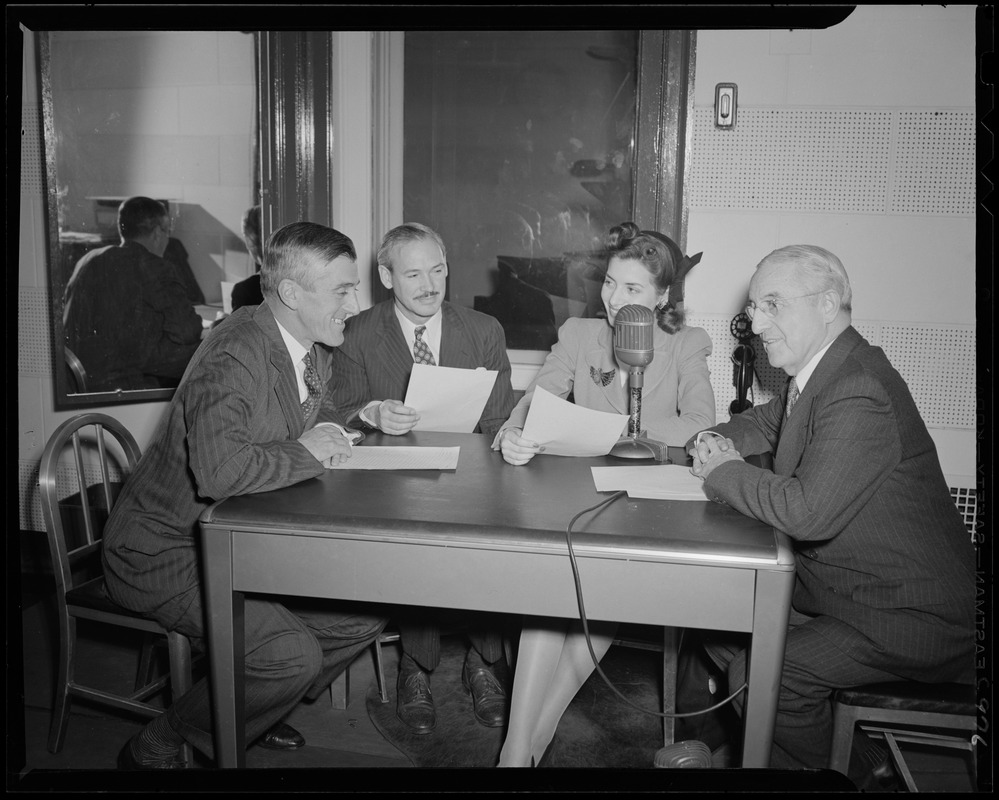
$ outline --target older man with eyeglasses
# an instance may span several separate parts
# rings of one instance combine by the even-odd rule
[[[851,286],[840,259],[818,246],[798,245],[778,249],[762,260],[751,279],[747,312],[771,362],[791,376],[787,389],[767,404],[749,409],[687,443],[694,460],[693,473],[704,479],[708,498],[728,505],[787,534],[794,541],[796,573],[771,764],[775,768],[822,768],[828,764],[832,725],[830,695],[835,688],[902,679],[929,682],[973,681],[974,553],[969,537],[947,487],[933,442],[906,385],[880,348],[871,345],[852,327]],[[713,660],[728,671],[730,689],[747,680],[744,644],[730,637],[705,640]],[[773,471],[748,464],[743,456],[773,453]]]

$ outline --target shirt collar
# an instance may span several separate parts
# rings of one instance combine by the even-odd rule
[[[397,318],[408,341],[412,342],[415,338],[415,331],[417,327],[426,327],[426,332],[423,339],[429,339],[435,341],[439,339],[439,335],[442,325],[442,309],[438,309],[434,316],[418,325],[405,316],[400,309],[397,303],[393,302],[393,307]]]
[[[794,378],[799,392],[803,391],[806,384],[819,362],[833,342],[830,342],[817,352],[804,367]]]
[[[298,365],[309,351],[275,318],[277,324],[283,340],[294,365]]]

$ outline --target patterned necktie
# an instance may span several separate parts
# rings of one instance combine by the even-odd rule
[[[308,396],[302,404],[302,411],[304,419],[308,420],[318,407],[322,391],[322,387],[319,375],[315,367],[310,353],[306,353],[302,360],[305,367],[304,374],[304,379],[308,392]]]
[[[800,393],[795,378],[792,376],[788,390],[785,415],[786,417],[790,415],[792,409],[798,398]]]
[[[427,327],[421,326],[415,329],[415,339],[413,353],[415,362],[432,366],[436,366],[435,360],[427,344],[423,341],[422,336]]]

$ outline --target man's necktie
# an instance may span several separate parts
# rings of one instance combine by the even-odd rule
[[[312,360],[311,353],[306,353],[302,360],[305,367],[304,374],[304,379],[308,392],[308,396],[302,404],[302,411],[304,419],[308,420],[319,405],[322,389],[320,378]]]
[[[795,379],[793,376],[789,385],[787,397],[785,416],[789,416],[793,407],[797,400],[800,393]]]
[[[423,334],[426,329],[424,325],[415,329],[415,339],[413,353],[415,362],[432,366],[436,366],[435,360],[428,346],[422,339]]]

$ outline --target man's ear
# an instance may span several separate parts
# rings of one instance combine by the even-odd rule
[[[826,322],[830,322],[835,319],[839,312],[842,304],[840,295],[834,290],[830,289],[821,294],[820,299],[823,316]]]
[[[393,290],[392,274],[391,269],[379,263],[378,268],[379,276],[384,287],[389,290]]]
[[[294,309],[298,309],[300,287],[295,281],[285,278],[280,281],[277,288],[277,296],[285,306]]]

